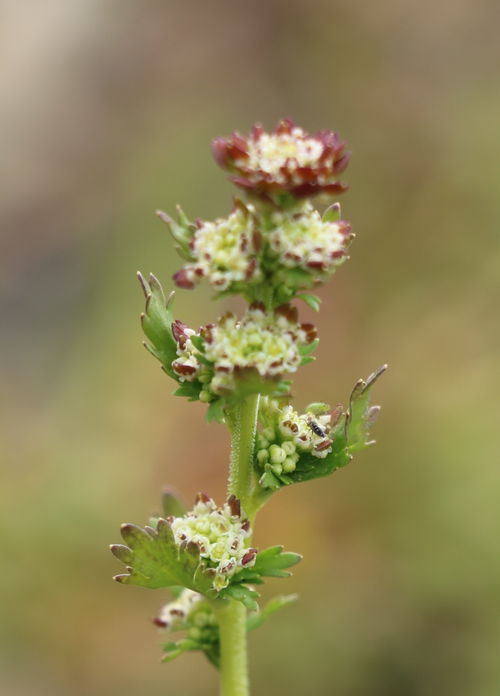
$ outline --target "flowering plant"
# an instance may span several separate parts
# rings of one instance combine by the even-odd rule
[[[220,671],[222,696],[246,696],[248,692],[246,633],[262,624],[269,615],[295,599],[295,595],[279,596],[261,608],[256,586],[267,577],[285,577],[302,557],[277,545],[261,551],[252,545],[253,528],[258,510],[281,488],[328,475],[349,463],[355,452],[372,444],[368,432],[380,409],[370,405],[371,389],[386,365],[356,383],[346,407],[317,401],[298,414],[291,402],[291,377],[300,366],[311,362],[318,340],[315,325],[298,322],[297,298],[318,311],[320,299],[307,291],[326,281],[344,260],[352,237],[350,224],[341,219],[339,204],[325,205],[322,215],[311,201],[319,193],[324,199],[347,188],[337,179],[348,163],[349,155],[337,134],[326,130],[311,136],[286,119],[270,134],[257,125],[247,139],[238,134],[213,140],[215,160],[231,173],[231,180],[245,192],[247,200],[235,199],[233,211],[224,219],[191,222],[179,207],[176,220],[160,211],[186,264],[172,277],[177,287],[191,289],[206,280],[219,298],[229,293],[242,295],[249,305],[242,317],[227,313],[196,331],[172,315],[173,292],[167,299],[157,278],[138,276],[147,302],[141,318],[147,348],[178,386],[174,394],[207,404],[207,420],[223,422],[231,432],[231,452],[227,501],[218,506],[207,494],[200,493],[192,510],[186,511],[170,491],[163,496],[163,515],[152,518],[147,526],[122,525],[123,544],[111,545],[112,553],[126,565],[126,572],[114,577],[120,583],[171,590],[172,598],[153,621],[165,633],[184,631],[184,638],[164,642],[164,660],[171,660],[186,651],[200,650]]]

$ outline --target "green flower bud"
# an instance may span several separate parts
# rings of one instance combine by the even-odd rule
[[[289,440],[282,443],[281,446],[287,455],[290,455],[296,452],[296,448],[295,444],[291,441]]]
[[[283,468],[282,464],[278,463],[270,465],[270,469],[277,475],[279,475],[283,472]]]
[[[294,472],[296,468],[296,464],[295,462],[292,458],[288,457],[287,457],[283,463],[282,468],[283,468],[283,472],[288,473]]]
[[[269,457],[269,453],[267,449],[260,449],[257,453],[257,460],[259,464],[263,465],[268,461]]]
[[[286,452],[279,446],[273,443],[269,449],[270,459],[273,464],[281,464],[286,458]]]

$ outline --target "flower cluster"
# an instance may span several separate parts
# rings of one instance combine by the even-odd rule
[[[258,218],[254,206],[244,204],[237,199],[235,210],[226,218],[220,218],[213,222],[188,223],[180,233],[181,227],[165,215],[172,233],[178,241],[182,235],[185,242],[184,254],[191,261],[173,275],[173,280],[179,287],[191,289],[204,278],[219,292],[229,291],[249,296],[269,293],[269,288],[287,286],[304,289],[323,281],[345,260],[347,249],[353,237],[350,224],[340,219],[340,207],[336,205],[329,207],[323,217],[307,200],[292,210],[276,210]],[[300,275],[287,273],[291,269],[300,269]],[[179,244],[179,252],[184,251]]]
[[[228,138],[216,138],[213,142],[213,153],[218,164],[232,173],[231,180],[237,185],[263,198],[273,200],[273,195],[287,193],[296,198],[310,197],[319,193],[338,193],[346,190],[347,186],[338,180],[338,176],[345,170],[351,154],[346,151],[346,145],[334,131],[324,130],[312,135],[299,128],[290,119],[282,119],[272,133],[266,133],[260,125],[256,125],[248,137],[244,137],[235,132]]]
[[[236,389],[238,380],[254,375],[260,382],[264,379],[276,380],[285,374],[295,372],[302,360],[302,350],[316,339],[316,328],[311,324],[298,324],[296,307],[286,305],[278,308],[273,312],[266,312],[262,305],[252,305],[241,319],[228,312],[215,324],[210,324],[195,332],[179,321],[173,322],[172,331],[178,346],[177,357],[172,363],[172,368],[180,381],[199,382],[204,386],[199,397],[202,401],[209,401],[215,396],[223,396]]]
[[[259,483],[265,487],[268,472],[280,477],[294,472],[302,454],[307,453],[319,459],[325,458],[332,450],[331,431],[342,410],[336,409],[332,412],[327,404],[320,403],[310,404],[301,415],[290,405],[281,406],[276,400],[264,397],[261,404],[259,418],[261,428],[257,434],[256,449],[256,461],[258,469],[264,472]]]
[[[315,281],[321,280],[321,274],[332,274],[336,267],[345,260],[347,247],[352,238],[350,224],[342,220],[334,221],[323,219],[318,211],[313,209],[311,203],[306,203],[300,211],[293,214],[283,211],[275,211],[271,217],[272,225],[268,235],[269,247],[278,257],[279,263],[288,268],[301,268],[307,271],[313,271],[318,273]]]
[[[223,507],[218,507],[213,500],[204,494],[200,494],[192,511],[181,517],[171,518],[170,522],[175,541],[178,545],[193,542],[199,547],[200,557],[206,561],[209,567],[215,570],[213,582],[214,589],[218,591],[228,586],[231,577],[238,569],[251,567],[255,562],[257,550],[246,545],[251,533],[249,520],[242,520],[239,502],[232,496]]]
[[[254,282],[262,276],[255,257],[260,245],[260,235],[257,229],[252,207],[237,201],[235,209],[227,218],[220,218],[212,222],[197,221],[195,229],[191,231],[188,247],[193,262],[185,266],[173,276],[174,281],[179,287],[191,289],[203,278],[207,278],[209,282],[219,293],[238,283],[241,288],[243,283]]]
[[[171,631],[181,630],[185,625],[189,618],[193,609],[203,598],[201,594],[192,590],[184,588],[177,598],[172,602],[168,603],[162,607],[157,617],[153,620],[156,625]]]

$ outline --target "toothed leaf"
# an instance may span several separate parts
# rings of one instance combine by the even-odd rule
[[[374,442],[369,439],[369,429],[378,414],[379,408],[370,406],[371,389],[379,377],[388,367],[384,365],[373,373],[365,380],[359,380],[356,384],[351,394],[347,416],[345,423],[345,430],[347,442],[347,447],[350,452],[355,452],[368,446]]]
[[[146,305],[145,312],[140,316],[143,330],[149,342],[145,344],[147,349],[161,362],[164,369],[170,376],[177,378],[170,365],[176,357],[177,344],[172,334],[171,327],[173,318],[170,308],[173,295],[172,293],[166,301],[161,285],[157,279],[151,273],[147,281],[139,272],[138,277],[146,299]]]
[[[127,564],[127,573],[115,576],[116,580],[124,584],[136,585],[152,589],[176,586],[183,586],[207,595],[213,594],[212,587],[213,572],[201,561],[198,547],[194,543],[178,546],[175,542],[172,530],[168,522],[160,517],[156,530],[150,527],[142,528],[132,524],[122,524],[121,532],[126,545],[113,545],[111,549],[115,556]]]

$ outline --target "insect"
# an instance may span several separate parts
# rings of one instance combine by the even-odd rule
[[[327,437],[327,434],[325,430],[315,421],[310,417],[309,416],[307,423],[311,430],[319,437],[323,438]]]

